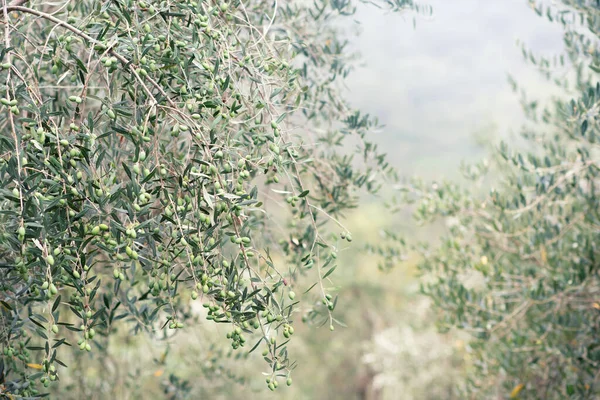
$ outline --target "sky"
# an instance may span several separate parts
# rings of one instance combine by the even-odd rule
[[[429,17],[417,17],[415,28],[411,16],[384,12],[372,6],[361,6],[350,25],[360,30],[360,35],[350,37],[351,47],[362,55],[361,65],[348,79],[348,95],[352,104],[365,111],[377,116],[386,127],[378,136],[377,141],[386,147],[395,165],[406,175],[445,176],[455,174],[461,160],[474,160],[484,156],[483,150],[476,145],[475,134],[491,138],[505,137],[512,132],[517,132],[524,121],[517,94],[510,89],[507,77],[509,73],[527,88],[528,93],[542,95],[549,93],[551,86],[538,75],[533,66],[524,61],[517,39],[539,54],[551,56],[562,51],[562,29],[537,15],[524,0],[422,0],[433,6],[433,15]]]

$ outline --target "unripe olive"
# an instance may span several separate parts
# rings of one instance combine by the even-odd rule
[[[57,334],[59,330],[58,326],[55,323],[53,326],[52,324],[51,331],[55,334]]]

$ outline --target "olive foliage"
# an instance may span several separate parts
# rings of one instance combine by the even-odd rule
[[[208,322],[230,325],[227,337],[233,349],[262,352],[268,370],[268,388],[274,390],[282,380],[290,384],[294,364],[287,351],[299,313],[306,322],[334,328],[337,299],[327,283],[336,267],[336,251],[353,237],[338,220],[343,213],[358,204],[358,188],[374,194],[395,173],[367,135],[377,121],[352,109],[341,95],[341,85],[351,68],[351,57],[335,23],[338,18],[355,12],[352,1],[185,0],[172,2],[148,0],[72,1],[54,5],[38,1],[2,2],[0,149],[0,386],[3,394],[35,398],[61,376],[64,352],[104,352],[117,326],[163,338],[201,325],[190,303],[202,301]],[[381,0],[373,3],[391,11],[416,10],[428,12],[409,0]],[[313,284],[295,288],[301,276]],[[305,292],[299,302],[295,290]]]
[[[523,132],[523,143],[510,146],[503,141],[496,149],[491,163],[483,162],[464,168],[469,187],[448,182],[426,183],[415,180],[403,186],[401,200],[414,203],[416,220],[425,223],[442,218],[448,223],[448,231],[437,247],[426,243],[415,247],[423,257],[419,268],[423,274],[422,291],[433,299],[438,315],[438,325],[443,330],[458,329],[470,333],[472,338],[467,348],[468,380],[461,385],[467,398],[581,399],[598,397],[600,393],[598,366],[600,359],[600,285],[599,268],[600,184],[598,103],[600,96],[598,77],[600,70],[600,4],[594,0],[565,0],[561,2],[529,1],[535,13],[564,28],[565,52],[554,57],[541,57],[523,47],[524,56],[551,82],[558,85],[564,96],[540,101],[522,97],[528,120]],[[492,188],[487,195],[481,195],[475,188],[482,185]]]

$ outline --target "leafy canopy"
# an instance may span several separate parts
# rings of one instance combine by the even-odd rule
[[[207,321],[231,326],[227,337],[233,349],[261,350],[269,371],[268,388],[275,390],[278,376],[291,384],[290,373],[294,366],[285,346],[292,337],[298,310],[306,322],[333,327],[337,299],[326,284],[336,265],[336,251],[353,238],[338,220],[344,211],[357,205],[357,188],[374,193],[393,172],[367,135],[377,121],[350,108],[341,96],[340,83],[350,71],[350,57],[336,27],[336,17],[354,13],[352,1],[152,1],[71,1],[59,7],[41,2],[19,0],[11,4],[3,3],[3,32],[0,47],[2,92],[0,119],[0,345],[3,355],[0,364],[2,392],[26,397],[38,395],[67,368],[60,355],[74,350],[104,352],[117,324],[158,337],[170,337],[186,326],[200,326],[192,302],[203,302]],[[376,5],[395,11],[418,9],[410,0],[381,0]],[[345,143],[348,138],[359,144],[354,154]],[[300,303],[294,290],[307,292]]]
[[[415,215],[418,221],[425,223],[441,218],[448,222],[449,230],[438,247],[424,244],[415,247],[422,254],[423,292],[433,299],[439,315],[438,323],[442,330],[459,329],[470,333],[467,379],[462,386],[468,398],[584,399],[597,398],[600,393],[598,366],[600,359],[599,326],[600,322],[599,233],[600,220],[599,185],[600,181],[598,105],[600,90],[597,73],[600,69],[600,9],[597,1],[565,0],[559,4],[543,1],[530,3],[537,14],[563,26],[565,53],[553,58],[540,57],[524,48],[522,53],[549,79],[573,99],[558,98],[540,102],[522,98],[525,110],[530,119],[523,132],[524,145],[509,146],[505,141],[496,148],[492,163],[482,162],[465,169],[465,176],[470,179],[468,188],[448,182],[433,184],[414,181],[402,187],[402,200],[415,204]],[[477,189],[482,184],[493,187],[487,195],[481,196]]]

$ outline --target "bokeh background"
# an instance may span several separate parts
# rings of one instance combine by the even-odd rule
[[[418,174],[438,178],[442,175],[449,177],[456,174],[461,160],[472,160],[484,154],[476,139],[480,135],[486,138],[508,135],[518,130],[524,121],[519,101],[521,96],[513,92],[506,77],[513,76],[530,96],[545,95],[554,90],[523,57],[520,44],[540,55],[553,56],[562,50],[562,32],[560,27],[537,15],[528,5],[527,0],[458,0],[452,1],[434,0],[426,2],[434,8],[432,18],[417,18],[413,26],[413,17],[394,13],[384,14],[375,7],[361,6],[352,22],[347,25],[358,28],[360,35],[348,37],[353,48],[362,55],[362,65],[348,82],[348,96],[357,107],[377,116],[386,127],[378,141],[389,149],[396,166],[405,174]]]
[[[350,48],[360,54],[359,66],[348,79],[347,96],[356,107],[378,117],[383,127],[375,141],[387,151],[394,166],[406,177],[417,175],[434,180],[452,179],[460,181],[461,162],[474,162],[486,157],[487,149],[502,139],[512,139],[526,121],[521,105],[523,90],[529,98],[547,98],[558,93],[523,56],[522,46],[538,55],[552,56],[562,51],[562,32],[560,27],[537,15],[525,0],[434,0],[426,2],[433,7],[433,17],[416,17],[394,13],[385,14],[375,7],[361,6],[346,27]],[[295,375],[300,383],[289,399],[328,398],[383,399],[455,399],[451,383],[459,381],[468,359],[468,348],[461,333],[437,334],[428,302],[419,295],[414,256],[389,273],[379,272],[374,257],[358,248],[353,248],[341,253],[344,267],[336,279],[341,288],[341,306],[337,309],[348,328],[331,334],[324,329],[309,342]],[[359,243],[376,237],[382,225],[402,226],[406,234],[434,241],[444,226],[422,229],[412,224],[408,215],[390,217],[377,199],[372,199],[370,205],[348,216],[348,225]],[[328,362],[327,373],[313,374],[321,354]],[[510,78],[518,83],[519,89],[514,91]],[[333,355],[328,346],[339,351]]]

